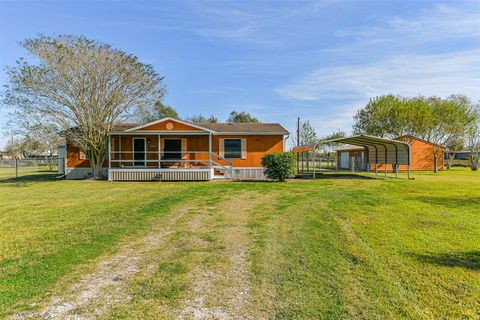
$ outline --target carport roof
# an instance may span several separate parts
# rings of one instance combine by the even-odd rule
[[[302,146],[292,149],[293,152],[302,152],[315,150],[319,144],[341,143],[364,147],[368,152],[370,163],[397,164],[410,164],[410,147],[408,143],[401,141],[366,135],[358,135],[353,136],[320,141],[314,145]]]
[[[410,147],[408,143],[401,141],[366,135],[358,135],[354,136],[322,141],[318,142],[315,147],[320,144],[337,143],[342,143],[365,147],[368,152],[370,163],[397,164],[395,165],[404,164],[410,164]]]

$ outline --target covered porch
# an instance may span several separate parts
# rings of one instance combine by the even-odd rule
[[[109,137],[108,156],[108,179],[114,181],[202,181],[216,179],[232,178],[232,163],[228,160],[213,151],[213,137],[211,132],[204,132],[197,130],[190,132],[154,132],[150,131],[136,132],[123,132],[111,133]]]

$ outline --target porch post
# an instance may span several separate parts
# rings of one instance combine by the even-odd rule
[[[211,169],[212,165],[212,134],[210,131],[209,136],[209,166]]]
[[[408,169],[407,169],[408,171],[407,176],[409,180],[410,178],[410,173],[411,157],[411,152],[410,145],[407,145],[408,161]]]
[[[158,148],[158,167],[160,170],[161,166],[161,139],[160,141],[161,137],[159,133],[157,136],[158,142],[157,140]]]
[[[119,167],[122,168],[122,152],[123,154],[122,149],[122,135],[119,135],[119,158],[120,162],[119,163]]]
[[[108,180],[111,181],[111,141],[112,137],[109,133],[108,138]]]

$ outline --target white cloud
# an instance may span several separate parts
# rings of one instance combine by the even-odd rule
[[[319,67],[294,78],[283,86],[276,89],[277,94],[284,98],[328,110],[327,114],[309,112],[308,117],[319,132],[329,132],[339,128],[347,131],[351,129],[352,117],[359,108],[365,105],[370,97],[390,93],[407,96],[422,95],[435,95],[444,97],[456,93],[465,94],[476,100],[480,99],[480,13],[476,1],[472,7],[469,3],[460,2],[454,7],[437,5],[409,16],[383,17],[372,27],[355,26],[352,30],[338,31],[334,34],[346,44],[321,51],[336,64],[325,67]]]
[[[288,25],[293,20],[306,16],[315,14],[327,7],[331,6],[339,2],[339,0],[315,0],[313,1],[282,1],[280,5],[272,5],[268,3],[254,2],[223,2],[213,1],[213,7],[205,6],[202,4],[198,11],[199,15],[205,19],[204,24],[195,29],[195,33],[202,37],[210,39],[225,39],[241,41],[266,45],[271,44],[278,44],[278,41],[272,40],[272,35],[275,35],[284,25]]]
[[[365,49],[371,47],[377,48],[380,46],[383,51],[407,49],[414,47],[438,42],[444,43],[448,49],[453,41],[471,39],[477,39],[477,45],[480,34],[480,14],[478,8],[478,3],[473,7],[467,6],[450,7],[443,5],[439,5],[422,11],[417,15],[412,16],[408,18],[400,17],[388,17],[381,21],[378,26],[374,27],[339,31],[335,33],[338,37],[352,37],[353,41],[349,45],[325,50],[325,52],[337,53],[357,49]]]
[[[409,96],[421,94],[430,95],[446,96],[457,93],[465,94],[474,99],[480,99],[480,49],[446,54],[430,55],[405,55],[395,56],[390,59],[362,65],[350,65],[335,67],[320,68],[294,80],[289,84],[281,88],[277,89],[277,93],[286,98],[307,101],[320,101],[325,99],[366,98],[373,96],[390,93]]]

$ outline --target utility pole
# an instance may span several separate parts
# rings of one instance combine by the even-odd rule
[[[297,120],[297,146],[300,146],[300,117],[298,117]],[[300,161],[299,153],[297,153],[297,176],[299,173],[299,159]]]

